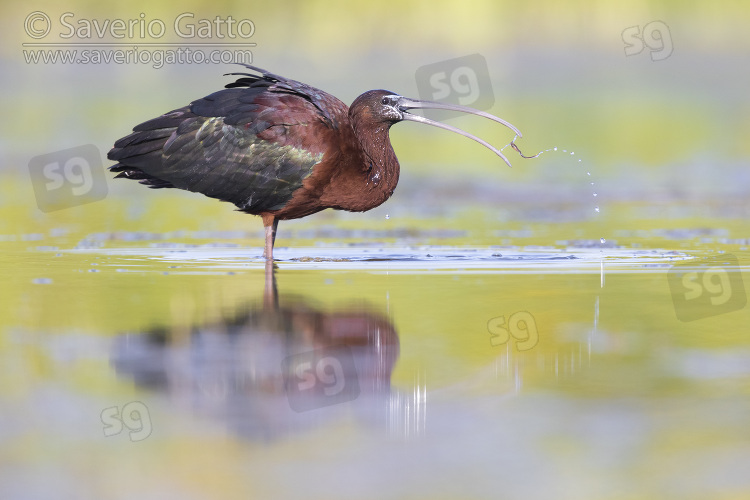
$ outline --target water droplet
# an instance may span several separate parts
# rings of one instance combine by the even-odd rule
[[[558,151],[556,150],[559,148],[555,147],[553,149],[554,151]]]
[[[587,176],[591,176],[591,173],[589,172],[587,172]]]
[[[570,152],[570,155],[574,155],[575,153],[574,152]]]
[[[599,213],[600,211],[599,207],[597,206],[594,207],[595,212]]]
[[[599,195],[595,192],[594,194],[593,192],[593,196],[596,197]]]
[[[390,219],[390,215],[388,214],[386,214],[385,217],[386,221],[388,219]]]
[[[602,237],[603,238],[600,238],[601,245],[602,243],[603,245],[606,241],[606,239]]]
[[[561,151],[566,152],[568,151],[564,149]]]
[[[590,185],[593,186],[594,184],[594,182],[590,182]]]

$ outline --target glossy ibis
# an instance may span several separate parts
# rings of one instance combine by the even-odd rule
[[[378,207],[391,196],[398,182],[400,167],[388,136],[391,125],[403,120],[425,123],[455,132],[479,142],[511,165],[500,151],[481,139],[457,128],[410,113],[412,109],[428,108],[458,111],[482,116],[503,124],[521,138],[521,133],[511,124],[490,114],[462,106],[407,98],[386,90],[370,90],[357,97],[350,108],[332,95],[310,86],[249,65],[243,65],[257,74],[229,73],[241,77],[224,89],[136,126],[131,134],[118,140],[108,154],[108,159],[119,162],[110,168],[117,176],[136,180],[152,188],[177,188],[199,193],[235,204],[240,211],[261,216],[265,229],[265,258],[271,261],[278,221],[303,217],[328,208],[359,212]]]

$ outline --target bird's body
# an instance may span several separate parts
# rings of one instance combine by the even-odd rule
[[[303,217],[328,208],[359,212],[377,207],[391,196],[398,182],[400,168],[388,134],[391,125],[403,119],[422,121],[466,135],[500,153],[483,141],[452,127],[406,113],[406,109],[418,107],[438,107],[465,111],[469,108],[406,99],[386,90],[371,90],[359,96],[350,107],[333,96],[313,87],[249,66],[261,75],[245,74],[222,90],[134,127],[132,133],[116,142],[107,157],[119,163],[109,168],[121,177],[134,179],[153,188],[177,188],[195,192],[235,204],[239,210],[262,217],[266,232],[265,256],[270,260],[278,221]],[[491,115],[469,110],[508,125],[520,136],[514,127]]]

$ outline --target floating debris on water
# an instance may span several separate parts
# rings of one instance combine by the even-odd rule
[[[309,257],[305,256],[307,257],[292,258],[291,261],[302,262],[349,262],[352,260],[348,258],[331,258],[313,257]]]

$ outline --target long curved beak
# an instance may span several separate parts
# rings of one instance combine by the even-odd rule
[[[511,166],[510,162],[499,150],[483,140],[469,133],[455,127],[420,116],[409,113],[408,109],[441,109],[462,112],[484,117],[502,124],[512,130],[518,137],[522,137],[521,133],[515,126],[504,120],[488,113],[471,108],[463,106],[445,103],[412,99],[404,97],[400,97],[398,101],[398,108],[402,113],[403,119],[428,124],[451,131],[469,138],[481,144],[489,149],[505,161],[506,165]]]

